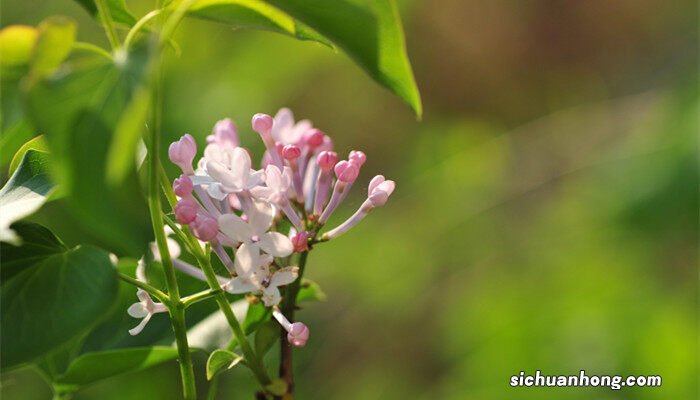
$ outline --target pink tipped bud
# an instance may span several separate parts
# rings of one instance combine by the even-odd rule
[[[384,176],[380,175],[376,175],[371,181],[369,185],[368,192],[368,199],[372,204],[373,207],[379,207],[384,205],[387,201],[389,197],[393,192],[395,188],[395,182],[390,180],[385,180]]]
[[[196,155],[197,149],[196,143],[192,135],[186,134],[179,139],[178,141],[174,142],[170,145],[168,153],[170,161],[177,165],[186,173],[193,173],[192,164],[193,159]]]
[[[239,139],[236,126],[231,119],[226,118],[217,122],[214,127],[211,135],[207,136],[207,143],[215,143],[224,147],[234,148],[239,146]]]
[[[308,246],[309,232],[303,231],[292,235],[291,239],[293,246],[294,252],[300,253],[304,251],[308,250]]]
[[[348,159],[352,162],[355,163],[360,167],[365,163],[366,159],[366,154],[361,151],[356,151],[354,150],[349,153]]]
[[[283,147],[281,155],[287,160],[294,160],[298,158],[301,154],[301,150],[298,146],[291,144]]]
[[[307,326],[300,322],[296,322],[291,324],[287,337],[289,343],[296,347],[304,347],[309,337],[310,332]]]
[[[271,130],[273,126],[274,121],[272,117],[266,114],[258,113],[253,116],[252,121],[252,126],[255,131],[261,134],[268,134]]]
[[[186,197],[192,194],[193,188],[193,183],[191,179],[184,174],[174,180],[173,185],[173,189],[176,195],[180,197]]]
[[[304,142],[313,149],[323,144],[326,135],[320,130],[315,128],[308,131],[304,134]]]
[[[209,216],[199,216],[195,221],[190,224],[190,228],[195,236],[200,240],[205,241],[210,241],[216,237],[219,231],[219,227],[217,221],[213,218]]]
[[[337,163],[334,168],[335,173],[338,180],[342,182],[349,183],[353,182],[357,177],[359,173],[359,167],[355,163],[343,160]]]
[[[174,211],[177,221],[183,224],[189,224],[196,220],[197,215],[198,207],[197,203],[193,200],[188,198],[184,198],[179,201],[174,207]]]
[[[318,156],[316,161],[320,168],[324,171],[329,171],[334,168],[337,162],[338,158],[337,153],[330,151],[322,151]]]

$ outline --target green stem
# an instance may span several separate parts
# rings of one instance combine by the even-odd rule
[[[102,24],[104,28],[109,41],[112,47],[112,49],[116,49],[120,47],[120,44],[116,29],[105,0],[95,0],[96,5],[99,13],[102,18]]]
[[[192,400],[196,399],[196,392],[194,372],[187,336],[187,330],[185,322],[185,305],[180,301],[179,304],[169,308],[172,326],[175,333],[175,338],[178,351],[178,358],[180,365],[181,375],[183,383],[183,394],[185,400]]]
[[[219,293],[224,291],[220,288],[216,289],[209,289],[183,298],[182,301],[186,308],[198,302],[215,296]]]
[[[308,255],[308,250],[300,254],[298,263],[299,271],[298,278],[287,287],[281,308],[281,311],[289,321],[294,322],[294,314],[296,307],[296,299],[299,292],[305,268]],[[293,393],[294,388],[293,365],[293,348],[287,342],[287,332],[282,328],[280,328],[280,339],[281,353],[280,360],[279,377],[285,381],[290,395]]]
[[[169,301],[169,297],[164,293],[156,288],[146,283],[133,278],[123,273],[119,273],[119,278],[126,282],[131,284],[145,291],[157,299],[161,302],[166,303]]]
[[[107,58],[107,59],[112,60],[112,55],[108,52],[102,48],[91,43],[81,42],[76,42],[72,45],[74,50],[79,50],[91,52]]]
[[[271,383],[270,379],[259,358],[253,350],[228,301],[223,290],[215,295],[215,299],[231,328],[240,346],[247,364],[259,382],[263,387]],[[205,275],[207,282],[212,289],[220,288],[215,272],[209,260],[199,255],[196,255],[201,268]]]
[[[134,26],[130,29],[125,38],[124,43],[124,48],[128,49],[135,38],[137,33],[143,29],[148,22],[149,22],[161,13],[163,10],[160,9],[151,11],[134,24]]]

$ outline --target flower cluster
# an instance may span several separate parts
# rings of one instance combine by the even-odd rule
[[[236,125],[229,118],[217,122],[203,152],[203,157],[193,164],[197,154],[197,146],[193,137],[187,133],[169,147],[169,159],[181,169],[182,173],[172,184],[178,201],[173,211],[178,223],[188,227],[196,238],[209,244],[229,271],[231,278],[218,277],[225,290],[233,294],[249,293],[259,298],[265,306],[273,308],[273,316],[289,332],[288,341],[295,346],[303,346],[308,338],[308,328],[301,323],[290,323],[278,309],[282,296],[280,289],[299,278],[299,267],[288,265],[291,254],[309,251],[314,244],[335,238],[349,230],[374,209],[385,204],[395,188],[394,182],[378,175],[369,182],[367,198],[352,216],[335,228],[321,232],[334,211],[346,197],[366,160],[365,153],[351,150],[346,160],[339,160],[330,137],[306,120],[295,122],[292,112],[285,107],[273,117],[257,113],[252,119],[252,127],[260,136],[266,148],[258,170],[254,168],[249,151],[240,146]],[[180,251],[176,244],[168,241],[175,267],[201,279],[201,270],[178,259]],[[149,318],[152,313],[162,311],[149,298],[134,306],[131,315]],[[147,318],[138,327],[143,328]]]

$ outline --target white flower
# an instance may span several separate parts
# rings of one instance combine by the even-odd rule
[[[270,255],[277,257],[284,257],[290,255],[293,251],[293,245],[290,239],[286,236],[278,232],[267,232],[271,225],[275,214],[273,207],[269,204],[264,202],[253,202],[247,214],[248,223],[235,214],[231,213],[220,216],[218,220],[220,231],[233,241],[250,245]]]
[[[265,182],[266,186],[260,186],[250,189],[251,193],[254,197],[277,204],[285,204],[288,199],[288,192],[292,184],[292,172],[290,168],[285,166],[283,172],[276,166],[272,165],[268,165],[265,170]]]
[[[270,265],[273,260],[271,256],[260,253],[257,247],[246,244],[242,244],[236,253],[236,258],[234,262],[234,266],[237,276],[224,286],[228,292],[235,294],[242,293],[249,293],[260,294],[265,306],[270,307],[278,304],[282,298],[278,287],[286,285],[294,281],[298,276],[298,267],[288,267],[282,268],[274,272],[270,272]]]
[[[213,155],[207,156],[205,151],[206,165],[206,173],[210,179],[198,175],[192,178],[194,184],[208,184],[207,190],[210,196],[218,200],[223,200],[230,193],[237,193],[248,190],[261,184],[262,180],[263,170],[251,170],[251,160],[247,151],[240,147],[233,149],[223,149],[219,152],[213,151]]]
[[[144,328],[151,318],[153,314],[165,312],[167,311],[166,307],[161,303],[155,303],[151,298],[149,294],[141,289],[137,289],[137,297],[139,298],[140,302],[132,304],[127,311],[129,315],[135,318],[142,318],[142,321],[134,328],[128,331],[133,336],[138,335]]]
[[[291,144],[297,144],[302,140],[304,133],[313,128],[312,123],[308,120],[302,120],[295,123],[293,114],[291,110],[287,108],[281,108],[274,117],[274,123],[271,132],[272,136],[276,142],[280,142],[284,145]]]

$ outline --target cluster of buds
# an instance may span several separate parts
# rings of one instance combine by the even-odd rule
[[[255,114],[252,119],[252,127],[260,136],[266,147],[259,169],[253,167],[249,151],[241,147],[236,126],[228,119],[217,122],[207,141],[203,156],[194,167],[197,150],[195,139],[189,133],[170,145],[169,158],[183,173],[173,181],[173,189],[179,200],[173,210],[177,222],[188,227],[200,242],[208,242],[230,273],[230,278],[218,277],[222,287],[231,294],[249,293],[258,297],[266,307],[272,307],[274,317],[289,333],[288,339],[292,345],[303,346],[308,338],[308,328],[301,322],[290,323],[277,308],[282,298],[279,288],[291,283],[299,277],[299,268],[285,264],[291,254],[309,251],[315,243],[336,238],[357,224],[372,210],[385,204],[395,187],[394,183],[380,175],[373,177],[368,188],[368,197],[351,217],[333,229],[322,232],[329,218],[348,194],[366,160],[365,153],[351,150],[346,160],[339,160],[330,137],[306,120],[295,122],[291,110],[281,109],[274,117],[264,114]],[[176,268],[202,279],[200,270],[178,259],[179,249],[175,243],[168,241]],[[145,311],[131,315],[150,315],[161,310],[144,313],[154,307],[143,302]]]

